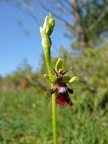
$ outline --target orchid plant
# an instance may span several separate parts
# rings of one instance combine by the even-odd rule
[[[68,71],[72,69],[72,67],[65,71],[63,71],[64,60],[60,58],[57,61],[54,68],[51,67],[51,44],[52,44],[50,36],[52,33],[55,25],[55,21],[53,16],[50,12],[49,14],[49,19],[47,15],[46,17],[43,26],[44,27],[40,27],[40,31],[42,39],[42,45],[44,50],[46,65],[48,73],[49,74],[44,74],[44,76],[49,82],[51,87],[51,91],[50,92],[52,96],[52,120],[53,134],[54,144],[57,144],[57,112],[57,104],[61,106],[62,106],[66,103],[70,106],[74,105],[70,98],[68,94],[68,92],[72,94],[73,92],[73,90],[66,84],[71,83],[79,79],[78,77],[66,76],[63,75],[68,72]],[[55,74],[54,76],[52,73],[52,69],[54,70]],[[58,91],[56,97],[56,91]]]

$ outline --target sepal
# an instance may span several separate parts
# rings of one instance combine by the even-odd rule
[[[72,77],[69,81],[69,83],[71,83],[75,81],[78,81],[79,79],[79,77]]]
[[[44,76],[49,82],[50,83],[55,83],[56,79],[55,75],[50,75],[44,74]]]
[[[69,83],[70,79],[71,81],[72,76],[64,76],[62,77],[65,83]]]
[[[55,68],[56,72],[57,72],[61,69],[63,69],[64,61],[63,59],[59,58],[56,63]]]

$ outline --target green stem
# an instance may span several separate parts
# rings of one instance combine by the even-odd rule
[[[57,112],[56,114],[57,110],[57,106],[55,102],[56,94],[55,96],[55,92],[52,96],[52,120],[53,130],[53,134],[54,144],[57,144]],[[51,87],[53,87],[52,84]]]
[[[56,94],[55,93],[52,95],[52,127],[53,127],[53,140],[54,140],[54,144],[57,144],[57,107],[55,102]],[[52,75],[52,68],[51,67],[50,57],[49,60],[48,59],[46,59],[46,66],[47,66],[48,73],[49,75]],[[51,88],[53,88],[54,87],[54,84],[51,84]],[[47,60],[48,60],[48,61]]]
[[[44,28],[40,27],[40,31],[42,39],[42,45],[44,49],[44,51],[46,63],[48,74],[48,75],[52,75],[51,59],[51,53],[50,55],[51,51],[50,53],[51,45],[52,44],[51,41],[50,36],[53,31],[55,23],[55,21],[52,14],[50,12],[49,15],[49,20],[47,15],[47,18],[46,16],[43,27]],[[56,96],[54,93],[52,96],[52,120],[53,134],[54,144],[57,144],[57,111],[56,113],[57,109],[56,111],[57,107],[55,101]],[[55,87],[54,86],[54,84],[51,84],[51,88]]]

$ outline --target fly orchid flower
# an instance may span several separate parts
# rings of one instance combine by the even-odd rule
[[[78,77],[64,76],[64,74],[65,74],[70,70],[73,68],[71,67],[65,71],[63,72],[62,66],[63,68],[63,62],[65,62],[61,59],[57,59],[59,60],[57,61],[55,69],[53,67],[54,73],[55,71],[56,76],[54,75],[50,75],[52,76],[48,75],[44,74],[46,75],[44,75],[50,83],[54,83],[55,84],[53,88],[52,87],[50,94],[51,92],[51,95],[55,92],[57,91],[57,96],[55,100],[56,104],[60,104],[58,105],[62,106],[66,103],[70,106],[74,105],[73,104],[68,94],[68,92],[71,94],[73,94],[73,90],[65,83],[70,83],[76,80],[78,80]]]
[[[63,71],[61,68],[57,73],[55,70],[56,69],[53,69],[56,75],[56,78],[55,85],[51,90],[51,94],[52,94],[57,90],[58,91],[57,96],[55,102],[56,100],[56,103],[62,106],[66,103],[65,102],[70,106],[74,105],[73,104],[68,94],[68,92],[72,94],[73,94],[73,90],[69,87],[68,87],[62,78],[64,74],[68,72],[71,68],[70,68],[64,72]]]

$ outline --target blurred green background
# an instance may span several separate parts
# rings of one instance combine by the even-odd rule
[[[108,0],[98,0],[100,1],[92,0],[87,1],[77,0],[71,0],[69,1],[55,1],[54,8],[58,8],[57,14],[59,14],[60,5],[66,9],[62,9],[62,13],[69,9],[70,6],[72,10],[69,14],[73,16],[73,25],[71,22],[71,25],[64,22],[67,32],[65,35],[70,42],[71,38],[71,50],[63,46],[59,47],[57,50],[58,55],[52,55],[51,63],[53,68],[59,57],[65,60],[65,64],[64,70],[72,66],[73,70],[69,71],[68,75],[75,76],[79,76],[79,81],[74,83],[70,85],[75,93],[69,97],[72,99],[74,105],[70,108],[68,105],[62,106],[64,107],[57,106],[57,124],[58,128],[57,130],[58,140],[59,144],[108,144],[108,41],[108,17]],[[35,72],[32,70],[32,66],[29,64],[27,59],[24,59],[15,71],[5,76],[0,75],[0,143],[3,144],[53,144],[52,131],[51,101],[50,89],[49,84],[43,76],[47,72],[45,62],[44,56],[45,55],[41,54],[41,64],[39,70]],[[25,0],[24,3],[29,6],[33,6],[33,0]],[[65,15],[61,15],[61,21],[67,17],[66,12]],[[48,7],[49,2],[47,6],[42,8],[50,9],[53,7]],[[23,2],[18,6],[22,6]],[[8,3],[11,4],[12,0]],[[54,9],[51,10],[55,12]],[[63,42],[60,44],[63,45]],[[53,43],[53,37],[52,40]]]

